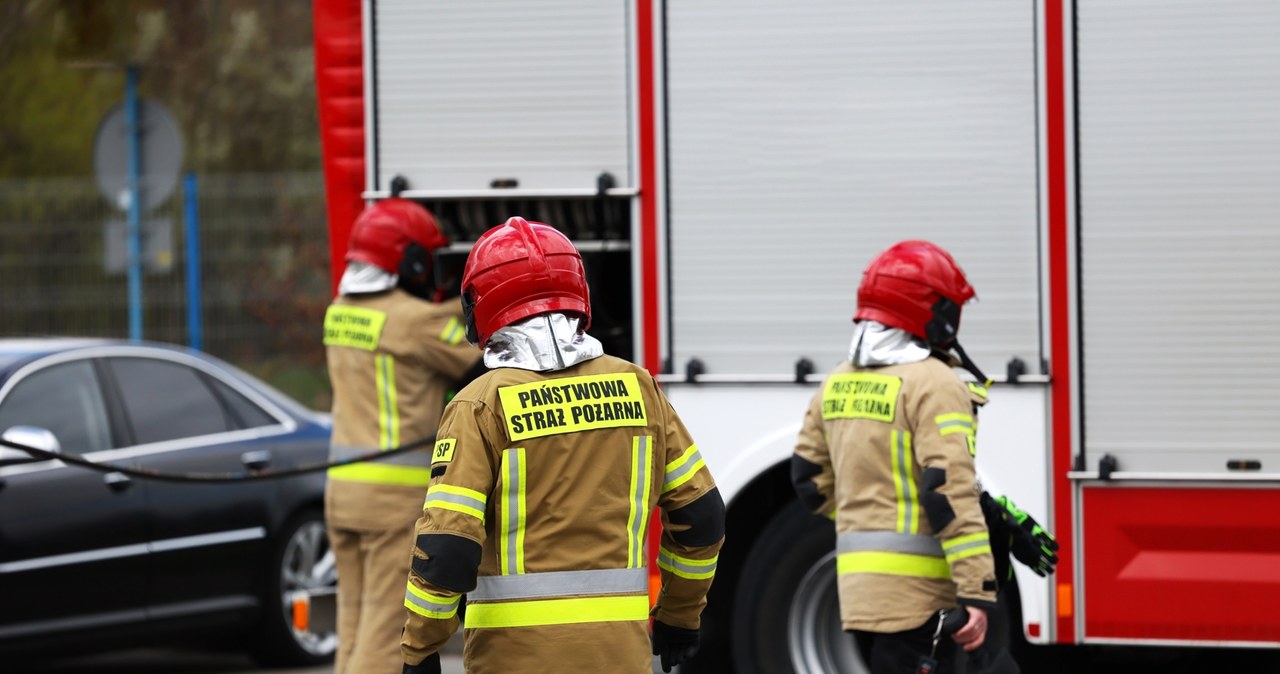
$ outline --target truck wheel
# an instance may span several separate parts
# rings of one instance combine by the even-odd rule
[[[831,521],[808,512],[798,502],[792,501],[770,520],[751,549],[735,592],[736,611],[733,620],[733,655],[736,674],[822,674],[833,672],[848,674],[867,674],[852,637],[842,629],[839,613],[835,566],[835,531]]]
[[[253,653],[256,660],[267,666],[311,666],[331,662],[337,647],[336,630],[332,624],[318,625],[310,621],[305,625],[297,625],[294,616],[294,603],[304,597],[310,606],[336,601],[336,573],[333,555],[328,543],[323,515],[319,509],[309,509],[292,518],[283,528],[274,542],[273,564],[267,590],[262,602],[263,616]]]

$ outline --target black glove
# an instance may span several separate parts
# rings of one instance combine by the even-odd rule
[[[1019,509],[1008,497],[1002,496],[991,499],[1000,509],[1000,515],[1011,538],[1010,551],[1014,558],[1042,577],[1053,573],[1058,560],[1056,551],[1060,548],[1053,536],[1039,525],[1030,515]]]
[[[438,651],[426,657],[421,663],[416,665],[404,664],[402,674],[441,674],[441,661]]]
[[[659,656],[663,672],[670,672],[672,668],[686,662],[697,652],[699,640],[699,631],[676,627],[654,620],[652,636],[652,651],[653,655]]]

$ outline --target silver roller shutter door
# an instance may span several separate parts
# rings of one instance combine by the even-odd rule
[[[373,4],[376,24],[376,99],[375,122],[378,189],[386,189],[391,176],[403,173],[417,191],[486,190],[494,179],[517,178],[520,190],[595,189],[599,173],[612,172],[619,186],[631,186],[629,139],[627,2],[590,0],[468,0],[464,2],[422,2],[418,0],[379,0]]]
[[[1280,472],[1280,447],[1273,424],[1280,406],[1280,257],[1280,4],[1267,0],[1225,0],[1220,2],[1087,0],[1078,3],[1084,421],[1090,468],[1104,452],[1116,457],[1121,471],[1223,473],[1228,459],[1260,459],[1264,472]]]
[[[1009,357],[1019,356],[1038,373],[1040,354],[1034,16],[1031,3],[930,1],[913,3],[794,0],[670,0],[667,12],[673,364],[679,371],[690,357],[702,359],[711,373],[789,373],[798,357],[807,356],[823,371],[846,354],[860,273],[875,253],[903,238],[926,238],[948,248],[967,271],[981,298],[965,310],[960,341],[990,374],[1002,373]]]

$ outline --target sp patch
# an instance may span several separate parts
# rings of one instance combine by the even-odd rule
[[[450,438],[438,440],[432,454],[432,465],[449,463],[453,459],[456,447],[456,439]]]

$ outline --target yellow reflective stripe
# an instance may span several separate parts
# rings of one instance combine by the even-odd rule
[[[410,581],[407,586],[404,605],[408,609],[422,616],[433,619],[448,619],[455,616],[460,602],[460,595],[449,597],[426,592],[418,588]]]
[[[972,429],[973,425],[973,416],[968,414],[958,413],[948,413],[935,416],[935,423],[941,428],[949,426]]]
[[[501,500],[502,510],[499,526],[499,549],[500,573],[506,575],[525,573],[523,547],[524,543],[526,519],[526,489],[525,448],[512,448],[503,451],[500,468],[502,479]]]
[[[705,464],[695,443],[689,447],[676,460],[666,464],[664,472],[664,483],[662,489],[663,494],[676,488],[690,480]]]
[[[462,487],[439,483],[429,487],[423,508],[439,508],[470,515],[479,519],[483,522],[487,497],[480,492]]]
[[[457,317],[451,317],[440,334],[439,339],[443,342],[453,345],[457,345],[464,339],[465,333],[464,327]]]
[[[894,430],[891,433],[891,460],[897,506],[897,532],[918,534],[919,526],[917,512],[918,501],[914,476],[910,432]]]
[[[375,358],[376,368],[375,376],[379,410],[379,440],[381,449],[391,449],[399,446],[399,420],[394,369],[394,358],[389,355],[380,355]]]
[[[465,614],[465,628],[501,628],[605,622],[643,621],[648,619],[649,604],[647,595],[631,595],[627,596],[588,597],[510,602],[468,603]]]
[[[379,484],[426,487],[431,481],[430,468],[425,467],[390,465],[378,462],[361,462],[328,469],[327,476],[332,479]]]
[[[708,559],[694,559],[680,556],[661,546],[656,560],[659,567],[683,578],[697,580],[708,579],[714,576],[718,560],[718,555]]]
[[[970,455],[976,456],[976,424],[973,416],[961,413],[950,413],[936,416],[935,423],[938,427],[940,435],[945,436],[958,433],[965,434]]]
[[[871,551],[841,552],[837,558],[837,571],[839,575],[855,573],[868,573],[941,579],[951,579],[950,566],[946,560],[941,558],[903,553]]]
[[[630,490],[631,500],[628,521],[628,568],[638,568],[644,566],[644,536],[647,529],[647,522],[650,512],[649,503],[649,494],[652,484],[652,438],[648,436],[637,436],[633,438]]]
[[[972,556],[991,552],[988,535],[986,532],[978,532],[941,541],[947,562],[952,562]]]

